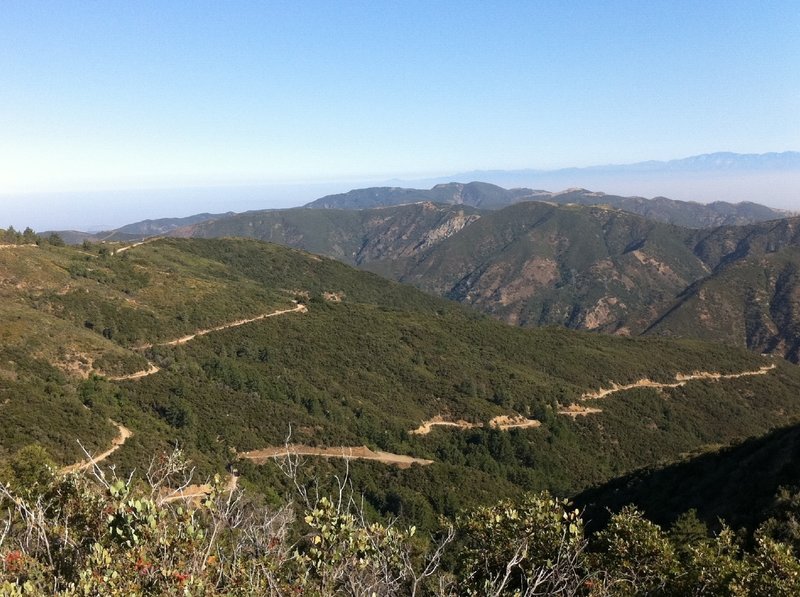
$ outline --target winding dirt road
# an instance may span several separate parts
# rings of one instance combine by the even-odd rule
[[[579,416],[588,416],[586,415],[601,413],[603,409],[588,407],[584,407],[576,404],[572,404],[566,407],[562,407],[557,411],[559,415],[568,416],[575,419]]]
[[[275,311],[257,316],[253,318],[239,320],[225,324],[212,328],[199,330],[190,335],[184,336],[175,340],[154,344],[149,344],[138,346],[133,349],[138,351],[145,350],[154,346],[173,346],[183,344],[188,342],[196,337],[262,320],[267,318],[290,313],[304,313],[308,311],[307,307],[301,303],[292,308]],[[120,381],[137,380],[159,372],[160,368],[152,362],[148,362],[148,368],[144,370],[129,374],[118,376],[106,376],[108,380],[115,381]]]
[[[133,432],[121,424],[111,421],[118,428],[118,435],[112,442],[112,447],[104,452],[90,458],[62,468],[61,473],[67,473],[85,470],[106,459],[123,445],[125,444],[126,440],[132,436]]]
[[[423,421],[420,426],[413,430],[409,431],[410,434],[417,435],[426,435],[430,433],[434,427],[438,426],[455,427],[462,429],[471,429],[479,426],[480,425],[463,420],[449,421],[440,416],[435,416],[427,421]]]
[[[300,445],[272,447],[240,453],[238,457],[244,459],[251,460],[257,463],[262,463],[269,459],[290,456],[318,456],[328,458],[357,459],[376,461],[408,469],[412,464],[429,465],[435,461],[381,451],[373,451],[365,446],[355,447],[333,447],[323,448]]]
[[[0,249],[9,249],[23,247],[37,247],[39,246],[34,243],[28,243],[24,244],[0,244]]]
[[[714,381],[726,379],[732,379],[750,376],[764,375],[777,367],[774,363],[755,370],[731,374],[724,374],[713,372],[697,372],[690,374],[684,374],[680,373],[676,374],[674,383],[667,383],[657,382],[644,378],[630,384],[620,385],[613,383],[611,387],[607,389],[601,389],[595,392],[590,392],[584,393],[580,398],[584,400],[593,400],[602,398],[611,394],[636,388],[654,388],[656,389],[680,387],[693,380],[710,380]]]
[[[184,344],[192,340],[197,337],[203,336],[213,332],[221,331],[273,317],[291,313],[304,313],[308,311],[307,307],[303,304],[299,304],[292,308],[280,310],[264,314],[251,318],[238,320],[224,324],[211,328],[199,330],[193,333],[174,340],[153,344],[153,343],[141,345],[134,348],[134,350],[145,350],[157,346],[174,346]]]

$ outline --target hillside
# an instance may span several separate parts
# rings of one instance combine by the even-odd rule
[[[571,189],[557,193],[553,193],[548,196],[538,196],[534,199],[553,202],[558,204],[603,205],[640,215],[655,221],[691,228],[710,228],[720,226],[730,226],[743,225],[786,217],[793,214],[751,202],[730,203],[723,201],[716,201],[704,204],[695,202],[674,200],[664,197],[645,198],[636,196],[621,196],[588,191],[584,189]]]
[[[202,213],[185,217],[150,219],[132,223],[113,230],[108,230],[92,233],[70,230],[61,230],[52,232],[57,234],[68,244],[79,244],[85,241],[94,242],[125,242],[143,239],[149,237],[167,235],[180,228],[212,220],[221,219],[234,215],[234,211],[220,214]],[[46,236],[51,233],[49,231],[42,234]]]
[[[201,474],[222,470],[244,452],[281,446],[291,429],[292,442],[314,448],[370,449],[434,462],[430,465],[394,468],[380,462],[352,461],[350,474],[373,508],[432,524],[437,513],[529,489],[550,488],[563,495],[710,444],[725,443],[795,421],[800,414],[800,370],[743,351],[692,341],[620,338],[553,329],[512,328],[447,302],[325,258],[250,240],[155,240],[123,251],[94,246],[91,250],[43,245],[0,249],[3,330],[0,378],[0,443],[6,456],[28,443],[39,442],[64,465],[81,460],[77,438],[93,453],[107,452],[122,425],[131,432],[106,459],[124,470],[145,465],[151,455],[177,441],[195,461]],[[240,460],[243,483],[273,496],[280,475],[271,467]],[[427,435],[410,433],[426,421],[453,422],[459,426],[433,427]],[[597,400],[592,393],[615,385],[635,385]],[[700,370],[722,376],[684,377]],[[313,467],[338,467],[336,458]],[[470,491],[452,493],[452,484]]]
[[[468,206],[434,204],[427,201],[392,207],[360,210],[331,209],[325,210],[299,209],[271,210],[241,214],[215,221],[179,229],[172,235],[199,238],[236,237],[262,240],[301,249],[335,258],[351,265],[361,265],[376,261],[390,261],[419,254],[466,227],[480,217],[480,211]]]
[[[560,207],[531,201],[487,214],[460,234],[450,237],[415,260],[392,265],[393,270],[400,272],[397,278],[426,290],[478,308],[511,323],[524,326],[557,324],[575,328],[630,334],[637,334],[645,328],[653,313],[659,313],[671,299],[707,272],[706,266],[691,251],[691,231],[656,223],[634,215],[602,208]]]
[[[712,274],[698,281],[679,295],[674,305],[650,326],[648,333],[689,337],[708,337],[747,347],[756,352],[781,354],[795,363],[800,362],[800,290],[796,272],[800,264],[800,219],[793,218],[741,228],[720,228],[700,240],[694,247],[695,253],[713,268]]]
[[[532,203],[513,206],[484,216],[473,225],[412,260],[391,264],[391,269],[369,268],[463,303],[471,304],[510,323],[521,325],[555,325],[625,334],[663,335],[721,341],[758,352],[780,355],[796,363],[800,358],[800,290],[796,274],[800,261],[800,218],[789,218],[744,226],[728,226],[704,231],[657,224],[628,214],[595,208],[554,208]]]

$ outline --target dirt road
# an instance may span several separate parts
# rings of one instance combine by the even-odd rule
[[[203,484],[195,484],[189,485],[180,490],[172,490],[164,487],[158,499],[158,503],[169,503],[177,501],[185,501],[198,502],[211,494],[212,487],[209,483]],[[224,493],[231,494],[238,488],[238,475],[234,474],[229,474],[225,486]]]
[[[775,368],[776,364],[771,364],[755,370],[731,374],[723,374],[715,372],[697,372],[689,374],[684,374],[680,373],[676,374],[674,383],[667,383],[657,382],[644,378],[630,384],[620,385],[613,383],[609,389],[601,389],[595,392],[584,393],[581,398],[585,400],[590,400],[599,399],[614,393],[628,390],[636,388],[675,388],[685,385],[687,382],[695,380],[715,380],[732,379],[750,376],[764,375]]]
[[[174,340],[158,343],[141,345],[134,348],[136,350],[143,350],[157,346],[174,346],[184,344],[198,337],[214,332],[221,331],[259,321],[268,318],[291,313],[304,313],[308,311],[307,307],[301,303],[292,308],[280,310],[264,314],[251,318],[238,320],[224,324],[211,328],[199,330],[193,333]]]
[[[600,413],[603,411],[599,408],[585,407],[574,404],[572,404],[566,407],[562,407],[557,411],[559,415],[568,416],[574,419],[580,416],[587,416],[587,415]]]
[[[463,420],[449,421],[440,416],[436,416],[424,422],[418,427],[408,433],[418,435],[426,435],[430,433],[435,426],[443,426],[456,427],[462,429],[471,429],[479,426],[480,425]]]
[[[161,237],[151,237],[153,238],[148,238],[130,245],[124,246],[119,248],[112,251],[112,255],[116,255],[142,245],[159,239]]]
[[[61,473],[67,473],[85,470],[106,459],[123,445],[133,434],[133,432],[121,424],[111,421],[118,428],[118,435],[112,442],[112,446],[104,452],[89,459],[81,461],[72,465],[67,466],[61,469]]]
[[[435,461],[380,451],[373,451],[365,446],[355,447],[332,447],[324,448],[301,445],[293,445],[288,448],[284,446],[280,447],[271,447],[237,454],[239,458],[261,462],[274,458],[289,456],[318,456],[328,458],[359,459],[376,461],[408,469],[412,464],[429,465]]]

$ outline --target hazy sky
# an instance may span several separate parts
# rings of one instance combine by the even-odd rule
[[[0,226],[5,206],[27,193],[348,180],[435,175],[474,169],[549,168],[676,158],[716,151],[754,153],[800,149],[800,4],[795,0],[760,2],[678,0],[469,2],[461,1],[274,2],[76,1],[4,0],[0,6]],[[51,196],[53,210],[66,200]]]

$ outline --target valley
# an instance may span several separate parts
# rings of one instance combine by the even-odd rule
[[[515,495],[520,490],[548,489],[568,495],[640,467],[679,458],[687,452],[765,432],[800,418],[800,373],[792,366],[741,350],[692,340],[606,336],[558,328],[526,329],[511,327],[458,305],[344,265],[339,261],[256,241],[237,239],[155,239],[114,255],[101,245],[77,248],[42,245],[5,253],[2,309],[8,322],[2,348],[0,393],[9,396],[0,428],[0,443],[10,455],[34,438],[66,466],[89,467],[76,439],[102,464],[128,470],[144,466],[151,456],[177,442],[195,462],[200,479],[237,466],[243,487],[268,494],[279,480],[272,459],[288,452],[283,440],[292,428],[292,453],[305,456],[312,471],[336,471],[345,457],[358,485],[369,492],[371,506],[383,513],[395,493],[416,504],[419,522],[486,499],[489,494]],[[477,491],[450,495],[447,508],[438,497],[455,475]],[[670,391],[668,401],[656,395],[647,386]],[[122,438],[120,424],[132,434]],[[383,479],[376,488],[369,479]]]

